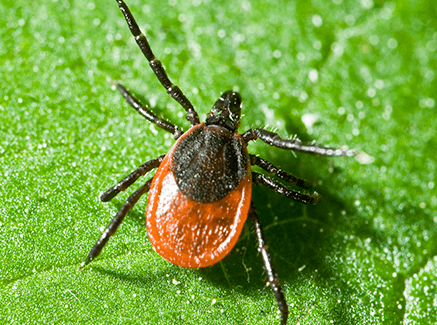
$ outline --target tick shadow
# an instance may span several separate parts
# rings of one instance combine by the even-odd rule
[[[315,206],[305,206],[278,195],[263,187],[254,187],[253,198],[266,233],[267,241],[273,262],[281,282],[292,286],[293,290],[297,290],[302,276],[309,277],[313,274],[319,274],[314,279],[315,286],[326,289],[326,281],[337,275],[326,266],[325,260],[332,243],[331,234],[341,228],[341,233],[359,234],[365,238],[369,237],[384,243],[383,235],[375,231],[366,222],[348,224],[345,216],[334,222],[336,214],[342,216],[342,211],[346,211],[346,216],[354,212],[353,203],[348,204],[334,195],[329,195],[329,191],[323,191],[325,204],[321,203]],[[220,288],[226,292],[235,292],[259,300],[258,292],[266,286],[266,278],[261,257],[257,250],[257,242],[249,219],[246,228],[236,246],[228,256],[221,262],[211,267],[186,271],[197,273],[206,283]],[[170,263],[168,267],[148,274],[148,267],[144,264],[144,272],[134,273],[122,270],[111,270],[98,266],[93,266],[93,270],[139,288],[148,288],[154,285],[168,274],[176,271]],[[350,318],[351,307],[346,303],[337,305],[332,312],[331,318],[339,321]],[[347,295],[354,295],[354,289],[343,280],[337,277],[336,282],[342,291],[343,300],[347,300]],[[132,210],[130,216],[138,227],[144,227],[144,215],[141,208]],[[272,291],[271,302],[276,301]]]
[[[342,250],[341,241],[337,240],[341,235],[350,236],[357,236],[363,239],[369,238],[380,247],[388,244],[382,232],[376,229],[366,219],[360,219],[353,201],[347,201],[335,193],[334,178],[343,171],[334,169],[334,173],[325,179],[325,185],[314,188],[323,195],[323,201],[314,206],[305,206],[283,197],[262,186],[254,186],[253,199],[266,234],[267,241],[273,262],[281,282],[299,286],[299,280],[302,275],[319,274],[314,280],[316,286],[323,287],[336,275],[326,262],[326,257],[330,255],[330,249]],[[233,251],[221,262],[211,267],[195,270],[204,280],[216,286],[237,291],[248,296],[255,296],[258,290],[265,286],[266,278],[261,257],[257,250],[256,238],[252,230],[243,234]],[[328,173],[329,158],[312,156],[304,159],[299,158],[280,163],[284,171],[301,170],[300,166],[305,165],[307,160],[316,167],[313,179],[317,179],[324,172]],[[166,270],[150,275],[131,275],[122,271],[118,272],[96,268],[98,272],[144,287],[152,286],[157,278],[165,275]],[[129,214],[127,218],[140,227],[145,227],[145,214],[146,200],[142,199]],[[340,320],[346,318],[351,309],[348,305],[338,305],[334,316]],[[344,296],[353,295],[353,288],[341,278],[337,280]],[[370,195],[374,197],[383,197],[379,190],[375,189]],[[262,156],[278,166],[272,153],[273,160],[268,156]],[[124,201],[118,199],[115,204],[119,209]],[[355,187],[360,185],[348,183],[341,186]],[[284,155],[284,150],[276,149],[278,155]],[[300,177],[299,173],[292,172],[295,176]],[[357,164],[352,159],[350,164]],[[291,157],[292,153],[285,153]],[[335,159],[349,159],[345,157]]]
[[[330,292],[341,292],[342,302],[336,303],[334,308],[327,311],[332,319],[341,323],[346,319],[353,319],[353,302],[357,294],[366,292],[356,293],[357,288],[349,282],[350,278],[343,279],[339,274],[352,274],[357,270],[343,270],[347,265],[341,262],[330,260],[333,258],[337,259],[348,258],[345,253],[348,245],[344,238],[359,237],[362,243],[369,238],[373,245],[386,248],[389,244],[387,238],[381,230],[375,228],[369,216],[359,213],[354,201],[347,201],[336,193],[334,182],[335,175],[325,180],[325,185],[314,188],[322,195],[323,200],[316,205],[310,205],[306,206],[289,200],[261,187],[256,187],[253,194],[255,204],[266,233],[267,243],[277,272],[281,282],[291,285],[293,292],[300,292],[306,290],[304,284],[313,283],[316,288]],[[258,270],[263,267],[260,256],[255,252],[258,258],[252,260],[251,268]],[[263,285],[266,280],[265,273],[257,271],[256,276],[261,275],[259,285]],[[383,197],[379,189],[375,189],[373,193],[369,193],[370,197]],[[326,162],[326,172],[328,169],[328,159],[321,157],[315,157]],[[359,185],[349,183],[343,185],[352,188]],[[294,169],[284,166],[285,171]],[[320,169],[315,175],[320,174]]]

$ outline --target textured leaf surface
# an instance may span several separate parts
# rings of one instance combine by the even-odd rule
[[[313,181],[324,200],[316,206],[301,206],[264,188],[255,188],[253,196],[265,229],[270,249],[290,307],[290,324],[437,324],[437,215],[436,176],[437,12],[434,0],[386,2],[376,0],[290,1],[127,1],[157,55],[163,62],[172,80],[179,85],[197,108],[202,120],[222,91],[233,88],[241,92],[244,102],[241,130],[259,126],[277,130],[284,138],[297,134],[301,140],[333,146],[347,145],[360,151],[356,159],[338,158],[332,159],[285,152],[262,143],[252,143],[248,149],[298,176]],[[0,5],[0,226],[0,323],[25,324],[266,324],[279,323],[275,299],[266,281],[252,228],[247,227],[235,249],[222,263],[202,270],[183,269],[167,262],[151,250],[144,224],[146,196],[140,201],[94,263],[82,272],[76,271],[104,227],[135,187],[105,205],[98,200],[99,194],[141,163],[166,152],[174,141],[169,135],[146,122],[125,103],[111,81],[121,81],[158,113],[187,130],[183,112],[157,81],[130,34],[115,1],[56,1],[3,1]]]

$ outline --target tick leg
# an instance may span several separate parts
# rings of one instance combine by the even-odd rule
[[[121,93],[128,103],[130,105],[140,114],[144,117],[151,122],[155,124],[159,127],[173,134],[175,139],[179,138],[184,132],[171,123],[163,119],[157,117],[150,109],[145,106],[136,98],[121,84],[117,83],[117,88]]]
[[[346,150],[330,148],[321,147],[314,144],[310,145],[304,145],[298,140],[286,140],[281,138],[275,133],[271,132],[261,129],[250,129],[241,135],[246,143],[252,140],[260,139],[262,141],[272,146],[278,147],[278,148],[309,153],[317,155],[334,156],[346,156],[350,157],[355,155],[355,152],[352,150]]]
[[[288,315],[288,306],[276,273],[273,267],[271,259],[266,242],[264,232],[258,217],[258,214],[252,202],[251,203],[249,214],[254,225],[258,242],[258,249],[262,256],[263,261],[265,270],[267,274],[268,282],[271,286],[273,290],[275,297],[277,301],[278,307],[281,313],[281,325],[285,325],[287,323]]]
[[[199,120],[198,116],[191,103],[178,87],[171,82],[160,61],[156,59],[145,36],[140,29],[129,9],[123,0],[116,0],[126,20],[131,32],[135,38],[136,42],[147,59],[152,69],[160,82],[165,88],[168,94],[178,102],[186,111],[186,119],[193,125],[198,124]]]
[[[115,234],[116,230],[124,219],[128,212],[137,202],[141,196],[149,191],[152,180],[153,179],[149,179],[148,181],[130,196],[111,221],[102,234],[94,246],[89,253],[85,261],[80,265],[79,271],[83,270],[85,266],[98,256],[103,248],[106,244],[110,237]]]
[[[315,193],[312,195],[308,195],[287,189],[287,188],[273,179],[267,176],[254,172],[252,172],[252,180],[254,184],[259,184],[264,185],[272,189],[279,194],[287,197],[304,204],[314,204],[318,203],[321,199],[321,195]]]
[[[311,185],[306,181],[298,178],[281,170],[266,160],[257,156],[249,154],[251,165],[255,165],[258,166],[266,171],[271,174],[276,176],[290,184],[298,186],[307,189],[311,187]]]
[[[100,197],[101,201],[105,202],[109,201],[121,192],[125,190],[131,185],[140,177],[144,175],[149,171],[155,168],[159,167],[160,164],[165,156],[165,154],[155,159],[149,161],[140,166],[134,171],[125,177],[114,186],[109,189],[103,193],[102,193]]]

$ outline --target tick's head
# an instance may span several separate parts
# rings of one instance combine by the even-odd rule
[[[223,127],[229,130],[229,131],[234,132],[238,129],[241,112],[241,97],[239,93],[231,91],[225,91],[216,102],[207,117],[206,121],[206,125],[218,125]]]

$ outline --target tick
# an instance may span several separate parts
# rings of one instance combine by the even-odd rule
[[[275,133],[260,129],[250,129],[242,134],[238,133],[239,121],[241,113],[241,97],[237,92],[225,91],[214,104],[204,123],[200,122],[194,107],[178,87],[171,82],[160,61],[156,59],[145,36],[140,30],[133,16],[124,1],[116,0],[138,45],[148,61],[154,73],[169,95],[179,103],[186,111],[186,118],[191,124],[190,128],[185,132],[173,124],[158,117],[129,92],[123,85],[117,84],[118,89],[129,104],[148,120],[173,135],[176,142],[167,154],[146,162],[100,196],[101,200],[107,202],[126,189],[152,169],[158,168],[153,178],[148,180],[130,196],[111,221],[82,264],[80,270],[98,256],[110,237],[114,234],[128,212],[144,193],[149,193],[146,214],[146,223],[148,235],[154,250],[163,257],[172,263],[187,268],[200,268],[210,266],[220,261],[232,250],[239,237],[246,220],[249,216],[254,225],[260,253],[262,257],[269,284],[272,288],[281,314],[281,324],[286,324],[288,316],[288,307],[269,254],[263,230],[251,197],[252,185],[263,185],[282,195],[304,204],[315,204],[321,199],[317,193],[309,195],[288,189],[282,182],[308,189],[307,183],[281,170],[263,158],[248,153],[247,144],[251,141],[258,139],[271,146],[283,149],[327,156],[354,156],[354,151],[321,147],[314,144],[304,146],[299,140],[285,140]],[[274,178],[250,170],[254,165],[259,167]]]

